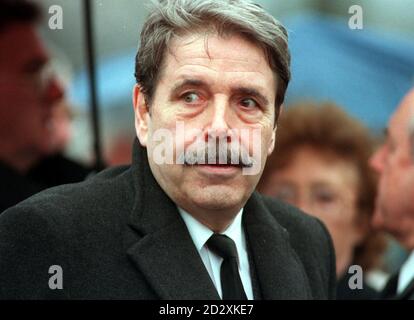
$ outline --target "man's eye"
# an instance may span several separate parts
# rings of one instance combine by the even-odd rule
[[[183,98],[186,103],[194,103],[201,99],[200,98],[198,94],[193,92],[188,92],[183,95]]]
[[[242,99],[240,103],[244,108],[251,109],[256,108],[258,107],[258,103],[254,100],[250,98],[244,98],[246,99]]]

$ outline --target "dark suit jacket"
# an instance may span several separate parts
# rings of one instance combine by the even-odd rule
[[[220,299],[173,201],[163,192],[150,171],[145,150],[135,140],[133,165],[109,169],[82,183],[61,186],[46,190],[17,205],[0,215],[0,299],[10,298],[85,299]],[[243,222],[249,247],[250,257],[260,292],[255,294],[265,299],[326,299],[335,296],[335,259],[331,240],[324,226],[317,220],[287,205],[254,193],[244,207]],[[51,265],[60,265],[63,270],[63,289],[51,290],[48,285],[51,276],[48,272]]]

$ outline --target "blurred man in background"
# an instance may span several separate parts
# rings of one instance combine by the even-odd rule
[[[414,88],[403,100],[389,122],[386,141],[371,158],[371,166],[380,173],[380,177],[376,207],[376,211],[373,218],[373,223],[375,227],[385,230],[394,236],[411,254],[400,270],[398,274],[392,276],[383,292],[383,298],[404,299],[414,299],[414,119]]]
[[[59,160],[57,164],[49,162],[45,168],[41,163],[49,156],[56,153],[54,134],[56,130],[54,124],[55,113],[54,109],[64,97],[64,91],[56,76],[50,72],[49,63],[49,55],[44,45],[36,31],[37,24],[41,17],[40,7],[29,1],[20,1],[0,0],[0,181],[0,213],[9,207],[42,190],[53,185],[78,181],[83,179],[89,171],[74,163]],[[50,184],[50,179],[43,180],[44,172],[51,172],[54,182]],[[70,175],[66,170],[71,169]]]

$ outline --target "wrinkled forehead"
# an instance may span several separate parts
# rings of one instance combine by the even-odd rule
[[[237,34],[233,34],[224,36],[213,33],[187,33],[187,34],[175,37],[170,41],[164,61],[163,72],[167,69],[170,74],[174,74],[178,76],[180,72],[196,70],[201,71],[214,71],[221,75],[225,73],[239,79],[244,75],[251,74],[250,82],[253,78],[255,83],[260,83],[265,87],[269,87],[273,92],[278,82],[277,76],[271,68],[264,51],[260,46]]]
[[[49,59],[49,57],[45,47],[42,42],[36,30],[35,25],[28,23],[18,24],[16,23],[6,27],[0,34],[0,63],[2,69],[20,69],[19,71],[25,71],[21,69],[30,68],[32,64],[36,64],[41,65],[46,63]],[[8,63],[2,63],[1,61],[6,62]]]
[[[181,54],[202,54],[212,58],[214,53],[214,58],[219,58],[226,59],[242,57],[244,55],[238,54],[241,50],[246,49],[246,44],[248,44],[249,48],[254,49],[255,54],[249,57],[249,61],[253,61],[258,64],[263,62],[266,58],[264,50],[257,44],[247,38],[236,33],[220,34],[214,31],[202,30],[204,31],[190,33],[186,33],[174,36],[168,44],[169,52],[174,55]],[[235,38],[243,40],[243,42],[239,42],[239,45],[233,46],[231,50],[215,50],[221,44],[230,41]],[[244,56],[242,60],[247,61]]]

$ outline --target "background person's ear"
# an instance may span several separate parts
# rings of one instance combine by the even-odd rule
[[[268,156],[273,152],[275,145],[276,137],[277,125],[275,125],[274,129],[272,131],[271,139],[268,146],[267,154]]]
[[[147,145],[148,135],[150,120],[149,107],[146,100],[141,88],[137,83],[133,89],[133,104],[135,116],[135,127],[137,136],[142,146],[146,147]]]

